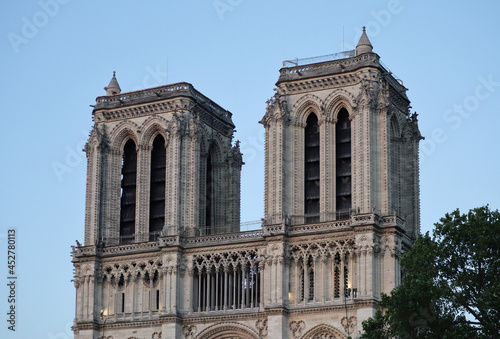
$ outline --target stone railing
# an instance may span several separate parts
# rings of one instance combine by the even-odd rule
[[[268,225],[263,226],[263,236],[268,236],[285,234],[287,228],[284,223],[280,224]]]
[[[305,65],[324,62],[354,57],[355,55],[355,50],[348,50],[350,51],[345,51],[332,54],[314,57],[298,59],[298,58],[291,60],[287,60],[283,61],[283,67],[289,67]]]
[[[323,232],[327,232],[342,229],[351,228],[351,220],[341,220],[339,221],[334,221],[322,223],[310,224],[292,226],[290,233],[291,235],[295,235],[308,233]]]
[[[259,240],[263,240],[263,232],[259,230],[255,230],[251,231],[242,232],[234,233],[226,233],[204,236],[190,237],[185,240],[186,247],[193,247],[193,245],[218,244],[225,244],[230,243],[252,241]]]
[[[396,226],[400,227],[404,229],[405,227],[405,221],[401,218],[399,216],[393,215],[391,216],[386,216],[381,218],[380,221],[380,225],[383,226]]]
[[[95,246],[80,246],[76,247],[72,246],[73,248],[72,252],[73,258],[87,256],[93,256],[97,254],[97,247]]]
[[[138,243],[123,245],[105,247],[101,250],[103,255],[109,255],[127,253],[134,253],[150,251],[159,249],[159,242],[142,242]]]
[[[385,216],[381,217],[378,213],[353,214],[348,218],[341,220],[289,226],[283,223],[262,226],[262,229],[241,232],[227,233],[220,233],[211,235],[186,237],[181,235],[161,236],[155,241],[109,246],[80,246],[74,247],[72,252],[73,258],[98,255],[109,256],[124,254],[157,251],[164,247],[175,246],[181,246],[191,248],[198,246],[227,244],[258,241],[262,241],[265,237],[277,235],[287,235],[292,236],[317,233],[325,233],[339,230],[342,231],[349,229],[353,226],[376,225],[382,227],[392,227],[396,226],[405,229],[405,223],[403,219],[396,215]]]
[[[369,225],[374,224],[381,227],[388,226],[405,228],[405,223],[404,219],[396,215],[382,216],[376,213],[368,213],[362,214],[352,215],[351,220],[352,225],[358,226],[365,225]]]
[[[87,256],[93,256],[98,254],[106,256],[124,254],[134,253],[147,252],[154,250],[158,250],[160,246],[160,242],[143,242],[139,243],[135,243],[123,245],[111,246],[106,247],[90,246],[84,246],[74,247],[72,253],[73,257],[75,258]]]
[[[337,72],[354,70],[360,67],[367,66],[382,67],[379,62],[379,56],[374,53],[367,53],[358,56],[335,60],[296,66],[294,67],[283,67],[280,71],[280,75],[278,82],[294,80],[329,74]]]
[[[100,105],[111,104],[121,104],[126,103],[132,101],[143,99],[155,98],[173,93],[175,95],[186,93],[192,88],[194,89],[191,84],[187,83],[179,83],[175,84],[152,88],[146,90],[142,90],[124,93],[111,96],[103,96],[97,97],[96,102],[96,108],[99,108]]]
[[[164,236],[159,238],[160,247],[174,246],[178,246],[182,244],[182,240],[181,236],[177,235],[173,235],[175,236]]]
[[[367,225],[374,224],[379,225],[380,217],[378,214],[374,213],[367,213],[365,214],[360,214],[352,215],[351,219],[352,221],[352,225],[357,225],[355,226],[363,225]]]

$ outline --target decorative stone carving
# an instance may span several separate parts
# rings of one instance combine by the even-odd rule
[[[305,322],[301,320],[302,321],[295,322],[297,321],[292,321],[289,323],[289,327],[292,332],[292,334],[294,338],[298,338],[302,336],[302,332],[305,328],[306,326]]]
[[[267,319],[260,319],[256,321],[255,325],[259,333],[259,337],[267,337],[268,333],[268,330]]]
[[[197,327],[194,325],[185,325],[184,327],[183,325],[182,331],[184,338],[188,339],[192,339],[196,333],[197,331]]]
[[[344,317],[341,319],[341,323],[346,333],[352,334],[357,324],[357,318],[354,316],[352,316],[348,318],[346,317]]]

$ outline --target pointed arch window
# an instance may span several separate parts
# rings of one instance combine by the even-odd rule
[[[120,244],[134,243],[135,223],[136,193],[137,156],[136,147],[135,142],[131,139],[127,141],[124,147],[122,162],[121,196],[120,215]]]
[[[348,111],[343,107],[338,114],[336,126],[336,203],[337,219],[343,219],[348,218],[352,203],[351,184],[351,128]]]
[[[151,153],[150,193],[150,203],[149,226],[149,241],[156,241],[163,228],[165,220],[165,188],[166,166],[166,158],[165,139],[160,135],[158,135],[153,142],[153,147]]]
[[[320,210],[319,204],[320,200],[320,138],[318,120],[316,114],[312,113],[307,118],[305,130],[305,173],[304,202],[305,206],[304,210],[305,214],[305,223],[311,223],[318,222]]]

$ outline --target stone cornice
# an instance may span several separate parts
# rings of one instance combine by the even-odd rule
[[[74,327],[78,330],[87,330],[92,329],[96,330],[105,329],[134,328],[145,327],[160,327],[164,321],[160,320],[156,320],[136,321],[131,322],[130,320],[122,320],[124,321],[119,321],[111,323],[101,324],[96,322],[88,323],[79,323]]]
[[[213,312],[213,314],[205,315],[198,315],[200,314],[192,315],[185,315],[183,318],[183,324],[206,323],[216,322],[220,323],[224,322],[237,320],[258,319],[266,316],[266,312],[262,312],[257,309],[253,311],[244,310],[239,313],[228,314],[224,314],[221,312]]]
[[[288,95],[307,92],[337,88],[356,85],[365,77],[364,71],[360,69],[369,67],[375,71],[370,77],[377,74],[382,74],[389,85],[391,97],[396,105],[402,109],[409,106],[410,102],[406,94],[406,89],[401,82],[394,78],[391,72],[385,69],[379,60],[379,56],[374,53],[368,53],[356,57],[336,60],[300,66],[284,68],[280,69],[280,76],[277,85],[285,91]]]
[[[345,312],[346,307],[343,303],[336,305],[329,305],[316,307],[296,306],[290,306],[288,311],[291,317],[292,316],[305,314],[309,314],[324,313],[334,311],[338,311],[340,310]],[[372,299],[368,300],[362,300],[356,299],[352,302],[347,303],[347,310],[355,310],[361,307],[374,307],[377,303],[377,301]]]
[[[112,96],[101,96],[96,98],[96,104],[94,110],[119,108],[134,105],[153,102],[163,100],[167,98],[186,97],[194,99],[197,103],[205,106],[209,108],[209,110],[217,111],[224,114],[229,114],[229,118],[231,117],[231,113],[223,108],[195,89],[192,84],[184,82],[179,83],[155,87],[137,91],[130,92],[126,92]]]
[[[357,75],[353,73],[345,74],[339,75],[306,80],[300,81],[289,82],[281,84],[285,89],[286,93],[290,95],[293,94],[297,94],[306,92],[322,90],[336,88],[344,88],[347,86],[351,86],[355,85],[359,83],[359,79]]]
[[[265,307],[266,316],[275,315],[287,315],[289,314],[289,310],[288,307],[281,306],[275,307],[277,306],[269,306]]]
[[[143,116],[149,116],[153,114],[186,110],[190,110],[196,107],[198,111],[203,111],[215,117],[222,122],[229,125],[234,128],[232,120],[232,113],[226,110],[195,89],[190,83],[178,83],[176,84],[163,86],[132,92],[127,92],[112,96],[105,96],[97,97],[93,112],[95,122],[109,121],[127,119]]]

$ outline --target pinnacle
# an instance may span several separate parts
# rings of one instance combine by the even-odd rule
[[[110,82],[107,87],[104,87],[107,96],[114,95],[121,93],[121,89],[116,78],[116,73],[117,72],[113,71],[113,76]]]
[[[373,47],[366,33],[366,29],[367,28],[363,27],[363,32],[360,38],[356,47],[356,55],[359,55],[365,53],[371,53],[373,49]]]

